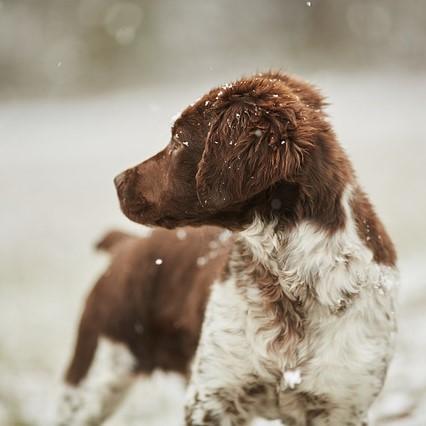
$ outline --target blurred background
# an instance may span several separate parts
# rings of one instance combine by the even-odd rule
[[[111,178],[120,171],[160,150],[168,142],[171,117],[213,86],[223,84],[242,75],[273,68],[301,76],[320,87],[330,102],[329,113],[340,140],[353,160],[360,179],[394,239],[399,252],[402,282],[399,312],[400,326],[398,349],[382,396],[374,408],[375,425],[426,425],[426,332],[424,311],[426,303],[426,216],[425,177],[426,146],[424,127],[426,107],[426,3],[422,0],[233,0],[126,0],[0,0],[0,425],[46,425],[55,390],[71,351],[77,321],[85,295],[108,261],[91,248],[108,228],[118,227],[143,234],[142,229],[126,220],[119,210]],[[117,415],[107,425],[178,426],[181,414],[183,387],[179,379],[158,374],[148,383],[139,383]]]

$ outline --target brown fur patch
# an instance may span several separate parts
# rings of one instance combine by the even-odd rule
[[[373,253],[375,262],[390,266],[395,266],[397,258],[396,252],[393,244],[384,226],[377,216],[372,205],[364,192],[359,188],[357,188],[351,201],[351,206],[353,211],[358,233],[360,237]]]
[[[289,298],[280,285],[279,279],[253,257],[251,250],[241,240],[237,240],[232,255],[233,259],[238,259],[238,261],[233,263],[235,276],[240,278],[237,282],[241,289],[246,289],[248,285],[254,285],[258,287],[265,312],[270,314],[265,316],[271,318],[258,332],[266,331],[270,328],[277,328],[279,331],[276,336],[270,343],[269,349],[276,352],[282,352],[288,359],[292,359],[296,352],[297,344],[304,338],[304,314],[301,303],[297,300]]]

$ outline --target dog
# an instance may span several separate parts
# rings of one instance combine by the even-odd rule
[[[325,101],[316,88],[292,76],[270,72],[245,78],[212,90],[184,110],[172,127],[170,143],[158,154],[117,176],[115,182],[122,211],[130,219],[141,224],[171,229],[183,226],[219,226],[232,231],[235,237],[221,278],[212,285],[189,383],[185,413],[185,426],[245,426],[255,417],[282,420],[287,425],[337,425],[358,426],[366,424],[369,408],[382,388],[393,350],[395,330],[394,302],[398,279],[396,252],[392,242],[357,180],[349,159],[338,142],[324,110]]]
[[[112,415],[137,377],[146,377],[156,370],[178,373],[187,379],[189,372],[189,365],[197,346],[205,309],[212,283],[219,280],[231,246],[232,236],[230,232],[216,227],[182,228],[176,231],[158,229],[144,238],[118,231],[110,231],[97,243],[96,248],[110,254],[110,264],[97,281],[87,298],[80,321],[74,352],[64,377],[64,385],[56,409],[54,424],[65,426],[99,425]]]

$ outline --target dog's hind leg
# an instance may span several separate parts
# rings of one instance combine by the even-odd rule
[[[99,334],[97,327],[93,323],[92,319],[93,313],[93,307],[89,300],[94,297],[92,292],[91,296],[87,302],[78,328],[77,339],[73,355],[70,363],[66,371],[62,385],[55,405],[55,409],[51,423],[55,426],[77,425],[76,418],[85,405],[84,396],[84,381],[93,361],[97,347]]]
[[[74,378],[73,361],[67,373],[65,385],[58,405],[54,423],[55,426],[89,426],[99,425],[111,416],[125,396],[133,381],[135,373],[136,360],[124,344],[115,342],[102,337],[97,345],[96,354],[92,355],[93,361],[90,369],[85,377],[77,383],[73,383],[70,379]],[[84,354],[88,357],[88,353]]]
[[[104,337],[107,333],[108,325],[120,323],[121,316],[114,312],[108,299],[110,285],[116,285],[116,281],[112,281],[104,274],[98,281],[87,298],[84,310],[80,320],[74,353],[64,378],[63,388],[55,405],[52,422],[56,426],[77,426],[98,425],[113,413],[118,404],[123,398],[135,375],[136,359],[125,344]]]

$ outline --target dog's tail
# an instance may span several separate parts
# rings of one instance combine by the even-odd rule
[[[104,235],[95,245],[95,249],[106,252],[111,253],[116,246],[120,243],[130,238],[135,238],[132,235],[122,231],[116,230],[111,230]]]

